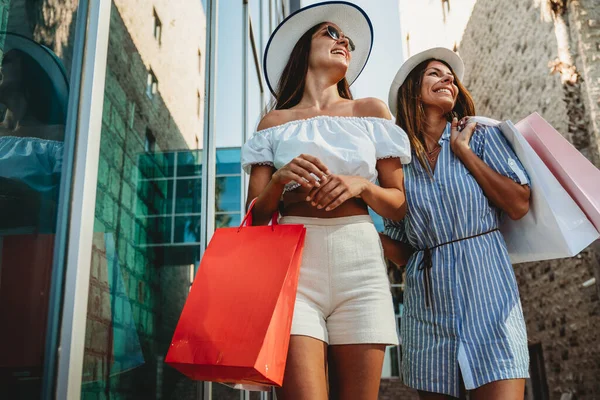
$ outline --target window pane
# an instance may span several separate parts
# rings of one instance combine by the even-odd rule
[[[216,170],[216,175],[227,174],[241,174],[241,150],[238,148],[234,148],[230,149],[217,149],[216,154],[217,161]]]
[[[147,218],[138,218],[136,221],[136,235],[138,245],[159,244],[166,244],[171,243],[172,217],[151,217]]]
[[[193,179],[178,179],[176,185],[176,207],[175,212],[176,214],[187,213],[199,213],[201,205],[201,178],[195,178]]]
[[[200,176],[202,173],[202,150],[193,151],[179,152],[177,155],[177,176]]]
[[[196,383],[163,362],[188,293],[199,254],[200,184],[201,162],[200,154],[196,149],[196,138],[202,136],[204,115],[198,115],[198,93],[204,93],[204,72],[198,70],[198,50],[205,52],[205,16],[201,2],[196,0],[179,0],[176,6],[166,0],[134,2],[126,0],[112,0],[102,126],[100,162],[97,192],[103,203],[96,206],[96,229],[92,250],[92,269],[84,352],[81,398],[85,400],[114,399],[124,400],[159,399],[191,400],[198,398]],[[159,18],[156,31],[152,29],[153,11]],[[153,35],[160,39],[160,48]]]
[[[175,235],[174,239],[175,243],[199,243],[200,239],[200,216],[188,216],[184,217],[175,217]]]
[[[162,178],[171,177],[174,175],[175,153],[144,153],[139,155],[139,164],[138,168],[142,178]],[[156,151],[156,140],[154,147]]]
[[[0,118],[2,129],[0,136],[0,310],[2,328],[0,332],[0,399],[36,399],[53,396],[50,392],[42,393],[44,384],[51,391],[55,382],[44,382],[44,374],[56,363],[58,343],[47,335],[47,328],[60,325],[60,310],[52,306],[59,303],[62,293],[53,284],[62,282],[64,277],[64,263],[54,263],[66,247],[58,229],[66,229],[68,221],[64,218],[59,219],[58,209],[69,210],[68,204],[60,204],[69,195],[60,184],[62,178],[69,182],[72,171],[66,167],[73,158],[68,143],[75,141],[75,129],[66,130],[69,100],[79,95],[69,79],[71,73],[80,74],[80,70],[72,70],[83,55],[73,52],[79,0],[64,2],[2,0],[0,4],[0,90],[2,94]],[[106,170],[114,168],[114,162],[104,160]],[[103,175],[102,185],[110,188],[110,181]],[[51,14],[61,18],[47,18]]]
[[[170,214],[172,211],[173,187],[174,180],[144,180],[138,182],[137,206],[136,215],[161,215]]]
[[[243,51],[242,43],[243,35],[242,29],[243,5],[241,1],[235,6],[231,2],[224,12],[218,12],[218,42],[220,46],[217,63],[216,107],[215,136],[217,146],[240,146],[243,135],[242,124],[244,117],[242,113],[242,102],[245,98],[245,90],[240,90],[243,85],[242,79]]]
[[[216,222],[215,224],[216,228],[227,227],[238,227],[241,223],[241,213],[228,213],[226,214],[216,214]]]
[[[216,201],[216,207],[217,211],[234,211],[239,212],[241,209],[241,177],[227,177],[217,178],[216,183],[216,193],[215,197]]]

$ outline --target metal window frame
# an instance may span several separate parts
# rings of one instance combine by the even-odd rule
[[[66,268],[59,349],[60,357],[58,361],[55,398],[68,400],[80,398],[81,390],[89,287],[92,243],[100,145],[101,128],[106,70],[111,6],[111,0],[96,0],[89,3],[83,59],[75,151],[69,219],[69,232],[66,255]]]
[[[205,101],[202,161],[203,165],[202,174],[202,189],[201,212],[204,216],[201,220],[201,227],[200,238],[201,242],[199,259],[201,259],[205,249],[214,231],[214,226],[216,175],[216,145],[214,136],[216,120],[216,101],[218,41],[218,18],[219,0],[206,0],[206,24],[207,28],[206,35],[205,64]],[[202,382],[197,385],[197,399],[212,400],[212,382]],[[211,164],[215,160],[214,166]]]
[[[70,203],[72,184],[72,174],[75,151],[77,128],[77,119],[79,106],[84,48],[84,43],[86,36],[87,20],[89,4],[88,0],[79,0],[77,11],[70,79],[70,91],[65,128],[63,173],[61,173],[60,188],[58,203],[55,243],[49,295],[48,316],[46,331],[46,338],[42,376],[42,389],[41,396],[42,400],[49,400],[55,397],[57,365],[59,358],[59,343],[65,272],[65,260],[67,248],[69,217]],[[0,239],[0,252],[2,243]]]

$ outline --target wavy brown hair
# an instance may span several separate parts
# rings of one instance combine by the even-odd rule
[[[398,91],[397,96],[396,124],[402,128],[408,135],[410,142],[419,162],[428,173],[432,176],[431,168],[429,166],[426,155],[424,135],[424,127],[426,123],[424,110],[421,101],[421,85],[425,71],[430,62],[434,61],[438,61],[446,65],[454,75],[454,81],[459,90],[459,93],[455,105],[452,111],[445,116],[450,123],[453,117],[460,119],[466,116],[472,116],[476,115],[474,102],[470,93],[454,73],[451,67],[445,62],[441,60],[430,59],[421,63],[412,70]]]
[[[298,41],[292,51],[289,59],[282,73],[276,92],[274,109],[288,109],[293,107],[300,102],[304,93],[308,68],[308,61],[311,47],[312,37],[325,23],[320,23],[307,30]],[[337,83],[338,94],[343,98],[348,99],[353,98],[345,77]]]

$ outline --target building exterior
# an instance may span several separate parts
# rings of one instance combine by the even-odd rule
[[[23,127],[1,126],[0,146],[37,149],[10,169],[0,164],[0,311],[2,319],[14,328],[3,333],[0,360],[0,398],[125,399],[150,398],[204,399],[238,398],[247,394],[218,385],[197,384],[164,364],[164,358],[212,225],[216,227],[240,225],[243,209],[245,184],[240,165],[240,145],[254,127],[268,99],[259,64],[269,33],[299,2],[278,0],[264,1],[106,1],[3,0],[0,4],[0,42],[5,82],[18,81],[17,87],[0,86],[4,122],[23,110]],[[238,132],[234,143],[219,142],[214,154],[204,145],[215,138],[236,136],[230,132]],[[35,169],[35,183],[17,173]],[[31,73],[41,76],[32,86],[27,83]],[[220,78],[211,81],[206,67]],[[64,104],[64,109],[56,110],[53,104]],[[213,184],[205,182],[214,175]]]

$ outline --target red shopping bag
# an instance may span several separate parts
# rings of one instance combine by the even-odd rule
[[[600,231],[600,170],[589,161],[557,131],[537,113],[533,113],[515,125],[551,172],[582,210],[598,231]]]
[[[176,328],[165,362],[192,379],[227,383],[281,385],[283,380],[300,267],[306,231],[304,225],[278,225],[274,215],[271,226],[251,226],[250,210],[239,228],[222,228],[216,230],[203,256],[195,279]]]

